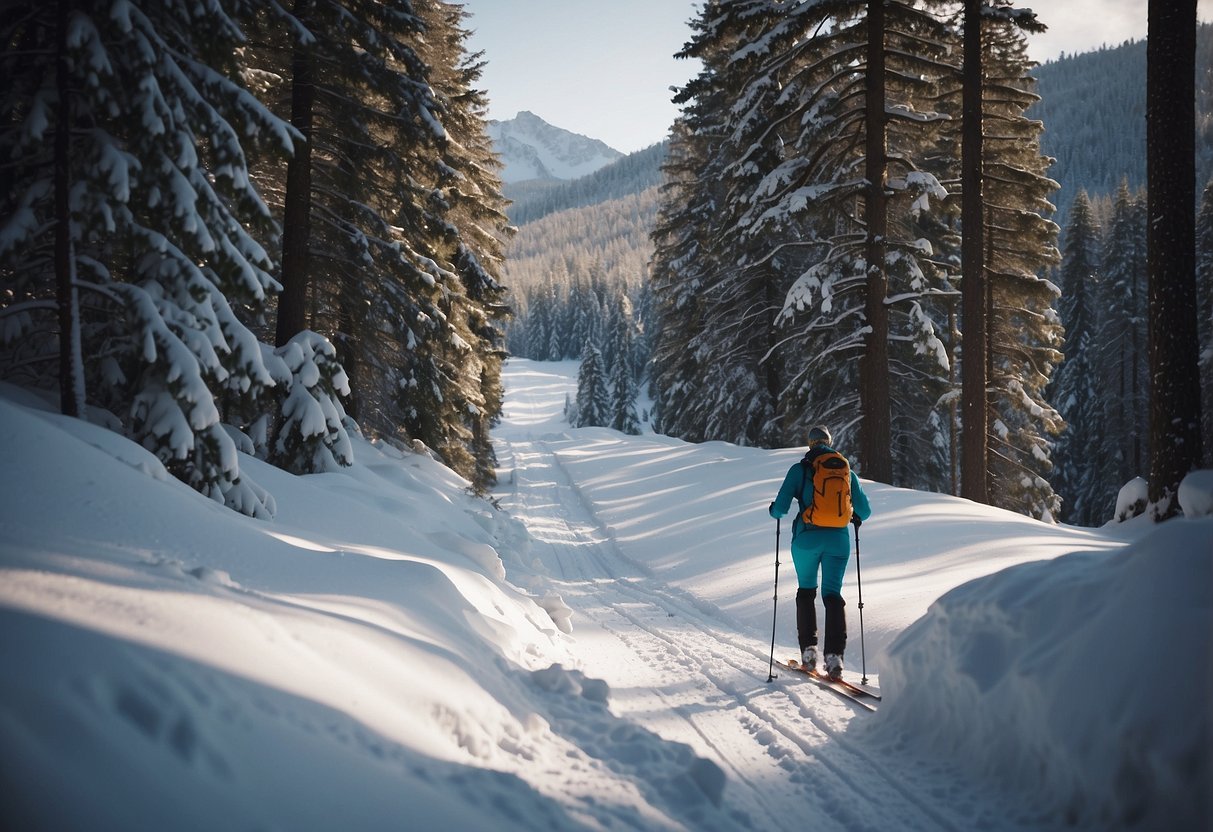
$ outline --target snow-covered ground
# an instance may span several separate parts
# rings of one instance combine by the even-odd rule
[[[356,441],[357,465],[345,472],[296,478],[246,457],[240,465],[277,500],[278,515],[269,523],[236,515],[172,480],[150,454],[101,428],[55,415],[13,387],[0,390],[0,666],[0,825],[7,829],[772,829],[803,821],[822,829],[1209,828],[1213,787],[1213,518],[1095,530],[1052,526],[953,498],[866,484],[875,511],[860,533],[864,607],[861,650],[855,560],[848,572],[850,679],[864,669],[885,697],[873,715],[799,677],[767,680],[773,611],[779,657],[794,655],[793,576],[783,528],[778,610],[772,611],[776,528],[765,509],[800,450],[766,451],[567,427],[560,415],[576,364],[510,361],[505,420],[496,432],[501,469],[497,509],[464,493],[464,483],[430,458]]]

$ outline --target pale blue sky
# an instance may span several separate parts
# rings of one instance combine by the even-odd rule
[[[694,0],[464,0],[473,33],[470,46],[483,51],[488,62],[481,82],[490,96],[490,117],[505,120],[526,109],[558,127],[599,139],[621,152],[632,152],[662,140],[677,113],[668,87],[682,85],[696,72],[696,63],[672,58],[691,35],[687,22],[694,17],[699,3]],[[1147,0],[1024,0],[1016,5],[1035,8],[1051,31],[1030,40],[1031,56],[1042,61],[1066,53],[1078,52],[1145,36]],[[1201,20],[1207,20],[1213,0],[1200,0]]]
[[[662,140],[678,112],[668,87],[685,83],[697,70],[696,62],[675,60],[672,56],[688,39],[695,10],[690,0],[466,0],[464,6],[471,14],[472,48],[485,51],[488,62],[482,81],[490,99],[490,116],[505,120],[526,109],[554,125],[601,140],[626,154]]]

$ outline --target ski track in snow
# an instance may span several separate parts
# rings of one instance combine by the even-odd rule
[[[514,426],[499,433],[498,459],[513,461],[512,474],[496,495],[502,506],[526,525],[536,543],[533,550],[541,569],[574,612],[574,651],[588,676],[603,678],[611,685],[611,710],[672,741],[685,743],[721,767],[728,777],[719,816],[695,819],[699,828],[774,828],[791,820],[812,818],[816,829],[866,829],[944,830],[1008,828],[1008,817],[994,814],[990,795],[974,796],[955,783],[942,792],[939,783],[951,781],[898,755],[870,749],[851,730],[853,722],[874,716],[806,680],[784,676],[767,683],[769,645],[738,631],[721,615],[685,592],[663,584],[626,556],[598,521],[545,441]],[[677,807],[667,807],[670,819],[680,816]]]

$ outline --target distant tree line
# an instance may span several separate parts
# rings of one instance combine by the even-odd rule
[[[1063,498],[1062,520],[1083,525],[1098,525],[1114,517],[1119,489],[1132,478],[1149,476],[1151,451],[1148,270],[1147,266],[1146,129],[1146,41],[1134,41],[1048,63],[1037,69],[1041,100],[1028,111],[1048,125],[1041,146],[1057,160],[1049,174],[1061,183],[1057,220],[1064,225],[1061,247],[1064,261],[1056,277],[1063,291],[1059,311],[1066,331],[1065,356],[1049,392],[1067,424],[1053,452],[1057,465],[1053,483]],[[1202,198],[1196,236],[1197,305],[1203,449],[1206,455],[1213,449],[1213,360],[1213,208],[1208,187]],[[1197,182],[1209,181],[1213,166],[1213,25],[1199,24],[1196,33],[1194,162]],[[1127,507],[1130,514],[1145,511],[1143,504]]]
[[[488,431],[500,411],[506,294],[499,278],[507,226],[497,164],[486,131],[486,99],[477,89],[482,63],[467,51],[463,6],[438,0],[294,0],[290,3],[108,0],[96,4],[9,2],[0,13],[0,157],[0,378],[57,394],[63,412],[105,422],[152,450],[173,474],[218,501],[254,516],[272,513],[272,499],[239,469],[239,449],[299,473],[333,470],[351,462],[349,430],[425,445],[482,491],[493,482],[494,461]]]
[[[1112,517],[1118,491],[1129,479],[1147,474],[1149,429],[1149,370],[1146,349],[1148,339],[1147,322],[1146,204],[1144,190],[1131,191],[1125,178],[1113,201],[1106,198],[1093,202],[1081,190],[1070,208],[1065,252],[1058,276],[1062,291],[1059,313],[1066,332],[1065,357],[1053,379],[1050,396],[1067,422],[1054,451],[1058,466],[1054,484],[1064,499],[1063,521],[1084,525],[1098,525]]]
[[[1054,450],[1058,469],[1053,483],[1063,498],[1063,521],[1080,525],[1099,525],[1114,517],[1119,489],[1135,477],[1147,478],[1150,465],[1150,388],[1147,245],[1147,204],[1145,188],[1130,190],[1126,177],[1113,197],[1090,198],[1081,190],[1070,209],[1064,258],[1058,275],[1062,290],[1059,312],[1066,331],[1065,357],[1054,378],[1049,394],[1067,422]],[[1201,378],[1213,378],[1213,186],[1212,182],[1203,191],[1196,227],[1196,289]],[[1202,384],[1202,447],[1213,448],[1213,384]],[[1144,511],[1145,505],[1131,507],[1134,514]]]
[[[653,247],[649,236],[657,206],[657,188],[650,188],[544,216],[519,228],[510,246],[505,275],[511,289],[510,302],[516,313],[506,329],[509,353],[538,360],[583,359],[576,400],[569,403],[568,416],[575,426],[611,426],[629,433],[638,431],[644,413],[636,413],[637,398],[647,379],[646,369],[651,352],[651,294],[647,275]],[[641,151],[644,169],[660,170],[650,151]],[[614,193],[609,187],[602,197]]]
[[[635,407],[650,353],[648,319],[651,314],[651,298],[646,282],[634,281],[629,289],[628,283],[607,278],[601,269],[593,265],[553,276],[543,284],[516,292],[517,313],[508,330],[508,345],[512,354],[537,360],[581,359],[576,400],[570,402],[566,411],[574,427],[608,426],[629,434],[639,433],[641,419]]]

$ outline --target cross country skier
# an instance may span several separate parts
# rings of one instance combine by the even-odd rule
[[[847,636],[844,603],[841,593],[844,573],[850,557],[850,541],[846,527],[849,521],[857,527],[872,514],[869,501],[847,460],[831,447],[832,437],[826,426],[815,426],[808,433],[809,448],[803,459],[790,468],[768,513],[777,520],[787,514],[793,497],[797,498],[800,510],[793,523],[791,550],[798,581],[796,600],[797,628],[802,664],[811,672],[816,668],[818,639],[816,605],[819,568],[821,573],[822,600],[826,611],[824,651],[824,669],[831,678],[841,678]]]

